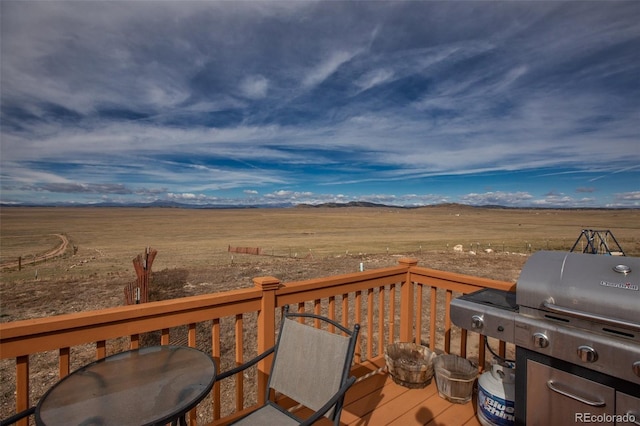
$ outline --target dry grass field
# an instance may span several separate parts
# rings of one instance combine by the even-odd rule
[[[235,209],[210,210],[121,208],[3,208],[0,212],[0,262],[7,266],[21,257],[21,271],[15,265],[1,271],[0,300],[2,322],[119,305],[123,304],[123,286],[136,278],[131,260],[149,246],[159,251],[152,268],[156,282],[165,282],[163,298],[252,285],[251,278],[267,274],[288,281],[356,271],[361,261],[367,269],[396,264],[399,255],[419,258],[421,265],[500,279],[516,280],[523,261],[522,256],[504,256],[505,252],[526,254],[540,249],[569,250],[583,229],[610,230],[628,255],[640,256],[640,210],[556,210],[488,209],[455,205],[412,209],[349,207],[343,208]],[[34,259],[56,249],[61,243],[60,235],[68,239],[69,245],[61,256],[33,263]],[[255,256],[227,252],[229,246],[260,247],[265,255]],[[464,245],[465,254],[453,253],[453,246]],[[495,253],[485,254],[489,247]],[[473,249],[477,256],[467,255]]]
[[[546,210],[484,209],[454,205],[412,209],[351,207],[331,208],[248,209],[208,210],[122,208],[3,208],[0,212],[0,248],[2,268],[0,272],[0,322],[5,322],[124,305],[124,285],[136,279],[132,260],[149,246],[159,251],[152,266],[150,298],[156,300],[214,292],[253,285],[252,277],[269,275],[288,282],[357,271],[361,264],[367,269],[396,265],[400,257],[413,257],[426,267],[515,282],[529,254],[540,249],[570,250],[583,229],[610,230],[628,255],[640,256],[640,210]],[[57,358],[54,352],[35,357],[32,367],[31,397],[34,402],[56,381]],[[0,418],[14,411],[13,390],[15,361],[4,360],[0,362]],[[74,368],[91,360],[95,350],[89,347],[74,349]],[[229,247],[261,247],[262,256],[229,253]],[[247,339],[255,329],[255,317],[246,317]],[[233,342],[234,326],[229,324],[222,338]],[[126,342],[113,342],[121,347],[109,350],[126,350]],[[453,246],[463,244],[464,252],[454,252]],[[234,353],[232,343],[224,349]],[[246,347],[247,357],[255,348]],[[222,392],[233,394],[232,387]],[[63,254],[54,253],[63,246]]]

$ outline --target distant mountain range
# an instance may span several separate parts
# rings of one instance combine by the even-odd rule
[[[251,205],[231,204],[227,205],[213,204],[205,204],[201,205],[160,200],[149,203],[119,203],[115,202],[87,203],[83,204],[79,203],[39,203],[21,204],[0,202],[0,207],[84,207],[107,208],[171,208],[194,209],[214,209],[259,208],[276,207],[274,208],[290,207],[294,206],[290,204],[274,205]]]
[[[84,207],[107,208],[167,208],[190,209],[246,209],[269,208],[344,208],[351,207],[374,208],[414,209],[421,208],[446,208],[469,209],[479,208],[488,209],[513,209],[546,210],[560,209],[573,210],[614,210],[637,209],[637,207],[603,208],[595,208],[573,207],[569,208],[559,207],[514,207],[498,205],[470,205],[454,203],[447,203],[419,206],[405,206],[391,205],[361,201],[355,201],[344,203],[296,204],[289,203],[244,205],[242,204],[206,204],[200,205],[167,201],[156,201],[149,203],[120,203],[110,202],[91,204],[65,203],[22,204],[8,203],[0,202],[0,207],[6,208],[13,207]]]

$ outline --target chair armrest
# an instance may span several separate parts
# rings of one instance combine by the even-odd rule
[[[0,421],[0,426],[4,426],[16,423],[17,421],[21,419],[29,416],[35,413],[36,407],[34,406],[15,414],[14,415]]]
[[[302,422],[301,421],[300,426],[307,426],[313,424],[326,414],[339,400],[355,382],[356,378],[352,376],[347,381],[328,402],[311,416]]]
[[[274,352],[275,346],[267,350],[261,354],[246,362],[234,368],[227,371],[216,376],[216,381],[225,379],[238,373],[250,367],[266,357]]]

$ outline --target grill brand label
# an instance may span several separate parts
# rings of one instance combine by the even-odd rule
[[[618,288],[628,290],[639,291],[640,289],[638,285],[628,282],[626,283],[610,282],[602,280],[600,283],[601,286]]]

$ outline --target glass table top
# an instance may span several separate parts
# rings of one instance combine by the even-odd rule
[[[156,346],[120,353],[89,364],[63,378],[42,397],[36,409],[36,420],[38,424],[45,425],[143,425],[168,422],[181,416],[200,402],[212,388],[216,373],[215,363],[210,356],[196,349],[182,346]]]

